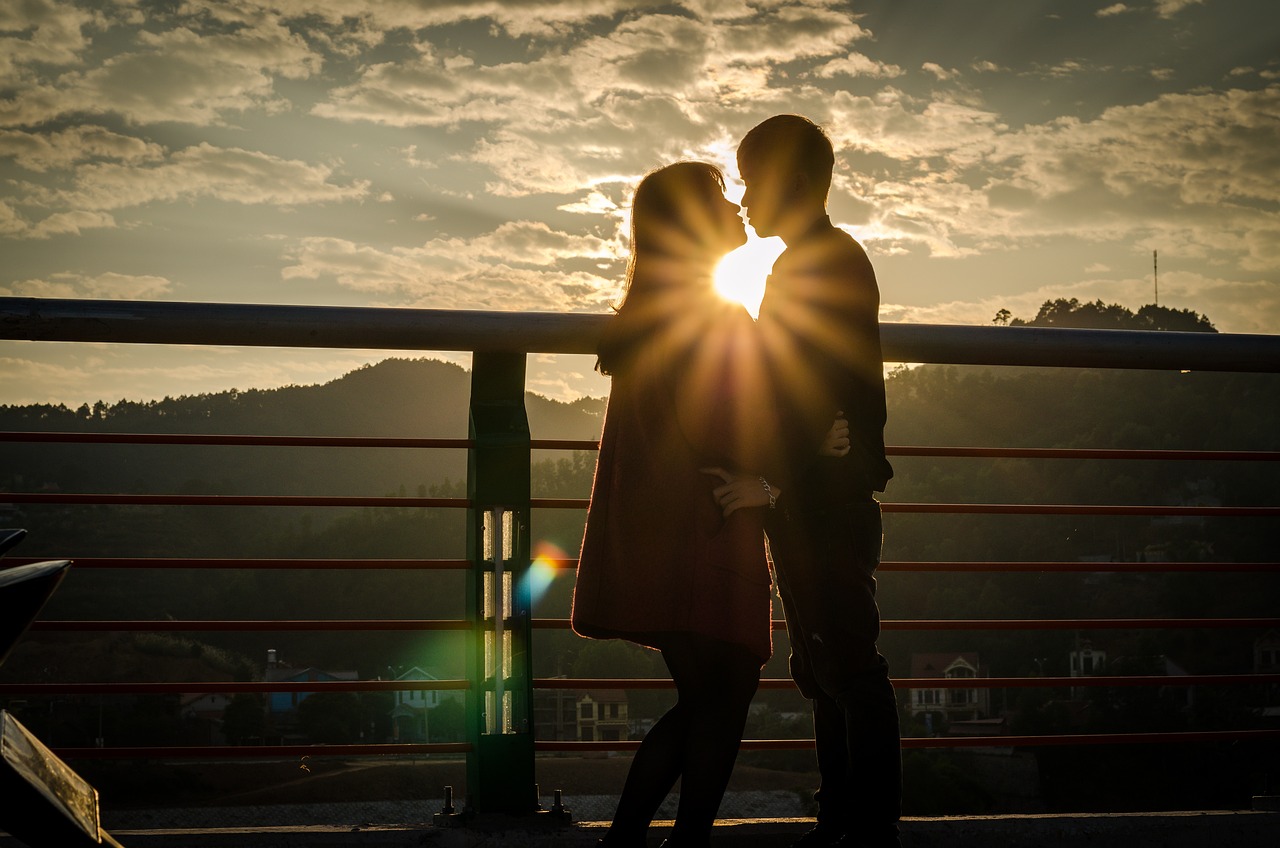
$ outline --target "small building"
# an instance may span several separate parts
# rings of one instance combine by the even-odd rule
[[[1105,650],[1098,649],[1093,646],[1092,642],[1086,639],[1079,642],[1076,648],[1069,653],[1069,660],[1070,676],[1074,678],[1098,676],[1103,675],[1107,664],[1107,654]],[[1071,687],[1072,699],[1078,699],[1084,697],[1085,689],[1081,687]]]
[[[456,690],[418,689],[407,689],[393,692],[393,708],[390,714],[393,740],[397,742],[429,742],[429,712],[445,701],[463,699],[463,693]],[[396,681],[439,681],[437,676],[416,665],[396,676]]]
[[[588,690],[579,693],[577,700],[577,731],[579,741],[621,741],[629,738],[628,700],[624,690]]]
[[[275,650],[268,650],[268,658],[263,680],[270,682],[315,682],[348,680],[352,681],[360,679],[357,671],[328,671],[314,667],[300,668],[291,667],[280,661]],[[303,691],[269,693],[267,701],[268,716],[274,722],[292,723],[299,704],[314,692]]]
[[[539,688],[534,690],[532,704],[535,739],[545,741],[577,741],[579,737],[578,701],[582,692],[565,688]]]
[[[1253,672],[1260,674],[1273,674],[1280,673],[1280,631],[1269,630],[1256,639],[1253,644]],[[1270,727],[1280,720],[1280,684],[1273,683],[1263,686],[1263,701],[1259,710],[1259,715],[1268,720]]]
[[[942,688],[910,688],[909,693],[909,709],[912,716],[921,717],[932,727],[935,720],[942,719],[949,723],[957,721],[972,721],[989,717],[990,694],[989,689],[959,686]],[[974,679],[990,676],[988,670],[981,665],[980,658],[976,652],[912,654],[911,675],[912,679]]]

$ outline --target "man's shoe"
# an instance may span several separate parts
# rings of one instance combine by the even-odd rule
[[[791,844],[790,848],[833,848],[845,838],[845,831],[841,827],[823,823],[819,823]]]

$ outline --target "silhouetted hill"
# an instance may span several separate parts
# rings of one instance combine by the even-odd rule
[[[359,369],[326,384],[265,389],[236,390],[143,402],[124,400],[72,409],[59,405],[0,406],[0,429],[53,431],[372,436],[465,438],[471,374],[461,367],[436,360],[390,359]],[[65,491],[382,495],[460,479],[465,473],[465,454],[457,450],[163,446],[89,446],[28,444],[1,447],[0,487],[18,491],[52,487]],[[566,404],[528,392],[526,402],[531,429],[536,436],[583,439],[599,437],[604,401],[589,398]]]

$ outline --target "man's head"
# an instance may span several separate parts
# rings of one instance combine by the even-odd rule
[[[830,187],[834,158],[832,144],[821,128],[807,118],[790,114],[774,116],[757,125],[744,137],[737,150],[738,169],[747,187],[742,201],[751,224],[760,237],[798,235],[825,212],[825,206]]]

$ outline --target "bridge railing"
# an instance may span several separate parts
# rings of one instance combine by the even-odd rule
[[[466,450],[468,458],[467,497],[371,497],[12,492],[1,497],[12,504],[303,507],[420,507],[467,511],[465,559],[79,557],[73,569],[403,569],[464,571],[466,617],[458,619],[176,620],[42,620],[31,628],[36,632],[452,631],[466,633],[465,679],[433,681],[161,682],[4,683],[0,697],[86,697],[116,694],[344,692],[463,690],[467,696],[465,743],[72,748],[60,750],[66,758],[152,758],[466,753],[468,805],[479,812],[527,812],[536,808],[535,756],[538,751],[627,750],[635,741],[534,741],[534,690],[670,688],[670,680],[533,678],[533,631],[568,628],[565,620],[535,619],[526,576],[531,565],[531,511],[586,507],[583,499],[533,498],[529,487],[532,450],[594,450],[595,441],[531,439],[524,404],[527,353],[591,353],[608,316],[588,315],[0,298],[0,338],[32,341],[463,351],[474,353],[467,439],[184,434],[0,432],[0,443],[165,444],[245,446],[402,448]],[[1280,336],[886,324],[881,327],[885,359],[905,362],[1173,370],[1280,372]],[[1280,516],[1278,506],[1177,506],[1098,504],[884,503],[887,514],[1086,515],[1269,518]],[[884,630],[1077,630],[1201,628],[1280,629],[1280,618],[1151,618],[886,620]],[[1280,460],[1280,451],[1094,450],[894,446],[894,456],[1268,463]],[[895,679],[895,685],[912,689],[1128,686],[1222,686],[1280,684],[1278,674],[1229,675]],[[881,564],[882,572],[1277,572],[1280,563],[889,562]],[[1280,730],[1257,729],[1161,733],[1094,734],[906,739],[907,747],[1034,746],[1280,738]],[[770,749],[804,746],[811,740],[746,740],[744,748]],[[789,688],[790,680],[764,680],[764,689]],[[553,564],[569,570],[576,563],[565,558]]]

